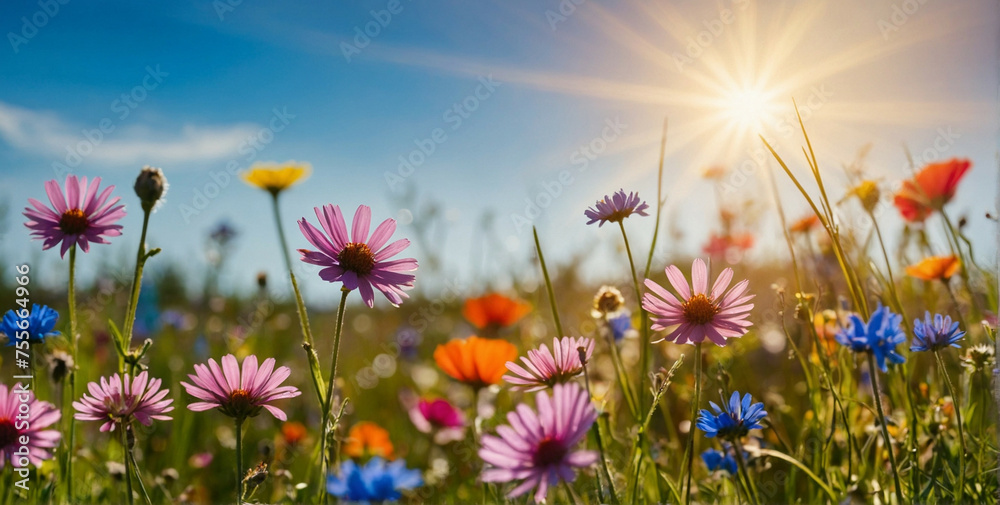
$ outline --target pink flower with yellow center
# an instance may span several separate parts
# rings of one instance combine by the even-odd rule
[[[725,346],[728,339],[743,336],[752,323],[747,319],[754,304],[748,303],[755,295],[747,295],[748,281],[743,280],[727,291],[732,280],[733,272],[730,268],[724,269],[708,292],[708,270],[703,260],[697,258],[692,264],[692,282],[690,287],[681,271],[673,264],[666,269],[666,276],[676,292],[676,296],[649,278],[644,281],[649,291],[643,297],[642,305],[650,314],[653,323],[651,327],[655,332],[674,327],[665,339],[680,344],[690,343],[697,344],[707,339],[719,346]]]

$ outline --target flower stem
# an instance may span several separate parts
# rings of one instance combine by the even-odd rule
[[[129,458],[128,456],[129,452],[126,431],[123,425],[120,428],[124,463],[125,477],[126,483],[127,503],[131,505],[134,503],[132,482]]]
[[[152,501],[144,485],[140,471],[133,452],[131,447],[128,452],[128,457],[131,462],[139,489],[147,505],[152,505]]]
[[[593,425],[593,429],[598,447],[599,455],[601,462],[601,467],[603,471],[604,477],[608,485],[608,490],[613,504],[618,504],[619,502],[607,461],[605,445],[600,430],[600,423],[596,421]],[[588,368],[585,360],[581,360],[586,389],[588,394],[588,399],[592,400],[592,396]],[[582,352],[580,357],[584,357]]]
[[[623,221],[618,222],[623,238],[628,258],[635,291],[636,301],[640,311],[641,339],[639,344],[640,350],[640,363],[637,405],[639,413],[645,411],[645,403],[646,391],[645,384],[647,371],[649,367],[649,357],[648,353],[649,341],[647,318],[647,314],[644,308],[642,308],[642,299],[641,290],[630,246],[624,226]]]
[[[934,354],[938,364],[941,373],[945,380],[949,394],[952,398],[953,405],[956,415],[956,420],[958,427],[961,451],[959,462],[959,482],[956,496],[955,497],[956,503],[963,503],[966,467],[966,446],[962,416],[961,411],[962,407],[962,403],[957,395],[951,379],[939,350],[935,349]]]
[[[287,243],[280,214],[279,202],[277,193],[272,193],[272,205],[276,223],[284,261],[285,261],[286,268],[290,273],[292,270],[292,265],[289,253],[289,249]]]
[[[536,249],[546,285],[548,297],[554,320],[558,336],[561,337],[566,335],[563,332],[555,300],[554,292],[542,251],[537,231],[537,228],[533,227],[533,233]]]
[[[325,501],[326,494],[325,489],[323,484],[326,476],[328,467],[327,460],[327,441],[329,437],[329,422],[333,401],[333,397],[336,381],[340,343],[342,334],[346,302],[350,291],[342,287],[342,296],[338,310],[337,321],[335,329],[334,344],[329,382],[327,384],[326,400],[323,411],[321,430],[322,437],[320,442],[321,452],[320,457],[321,461],[321,471],[319,492]]]
[[[147,258],[145,246],[148,226],[151,212],[144,209],[143,223],[141,232],[132,284],[132,289],[131,294],[127,308],[125,324],[122,329],[123,333],[123,347],[126,352],[130,352],[134,323],[136,318],[137,306],[141,289],[141,283],[144,265]],[[124,374],[124,357],[120,355],[119,364],[119,371]],[[129,370],[134,373],[135,370]]]
[[[905,503],[903,496],[894,453],[881,398],[881,389],[879,384],[878,373],[874,353],[868,352],[869,372],[871,377],[872,387],[882,433],[889,456],[894,482],[897,499],[900,504]]]
[[[289,275],[294,295],[296,300],[297,312],[299,318],[301,330],[303,334],[303,342],[302,346],[307,354],[307,358],[310,368],[312,382],[321,408],[327,408],[327,401],[324,395],[325,386],[319,361],[313,345],[313,339],[306,309],[297,281],[293,273],[289,270]]]
[[[629,379],[617,348],[612,334],[608,330],[606,338],[617,378],[622,390],[622,394],[634,419],[639,420],[638,408],[637,408]]]
[[[700,404],[701,386],[701,377],[702,345],[700,342],[695,344],[694,358],[695,376],[695,395],[692,404],[692,412],[690,420],[689,434],[686,455],[686,479],[685,504],[689,504],[691,494],[693,462],[695,447],[695,427],[698,408]]]
[[[70,250],[69,265],[68,298],[68,308],[70,324],[69,338],[70,352],[74,362],[74,366],[70,367],[68,380],[70,393],[68,401],[73,401],[76,397],[76,382],[77,344],[76,294],[75,289],[75,267],[77,246],[73,245]],[[74,485],[73,473],[75,438],[75,416],[70,416],[69,440],[66,458],[66,478],[67,502],[74,503],[73,489]],[[64,405],[63,412],[70,412],[69,408]]]
[[[235,418],[236,442],[236,479],[237,485],[236,489],[237,493],[237,504],[242,505],[243,501],[243,489],[242,450],[242,426],[245,418]]]
[[[743,450],[742,445],[738,439],[733,440],[733,448],[735,453],[739,471],[742,475],[746,485],[745,492],[749,502],[753,504],[759,503],[759,496],[755,485],[749,474],[746,464],[743,457]]]

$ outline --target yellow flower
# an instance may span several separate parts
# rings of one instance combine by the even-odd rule
[[[865,180],[850,190],[849,194],[858,197],[866,211],[873,212],[879,202],[880,196],[880,192],[878,186],[874,181],[869,180]]]
[[[308,177],[311,171],[311,166],[307,163],[300,163],[293,161],[282,163],[256,163],[248,170],[240,174],[242,178],[248,184],[268,191],[275,196],[282,191]]]

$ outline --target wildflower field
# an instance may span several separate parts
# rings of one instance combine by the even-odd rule
[[[184,232],[198,247],[162,237],[188,202],[189,176],[149,156],[150,165],[109,172],[84,166],[37,184],[20,183],[0,208],[1,245],[0,270],[0,504],[272,503],[555,504],[996,503],[1000,496],[996,360],[998,315],[997,215],[995,201],[961,201],[977,183],[996,180],[995,160],[956,151],[929,159],[909,157],[906,169],[877,177],[862,151],[828,163],[826,151],[857,149],[811,133],[825,116],[790,100],[793,119],[791,148],[746,121],[730,133],[762,152],[759,194],[733,196],[734,165],[679,168],[668,147],[695,125],[669,119],[650,135],[655,163],[642,168],[641,179],[612,172],[606,184],[569,215],[578,244],[612,243],[605,255],[595,246],[575,251],[559,226],[519,226],[522,256],[492,242],[484,223],[481,242],[499,267],[454,286],[453,260],[438,230],[450,221],[432,212],[403,213],[379,199],[355,205],[365,188],[320,184],[323,165],[299,161],[247,163],[217,187],[239,197],[235,214],[255,212],[241,228],[225,222]],[[688,223],[702,243],[685,251],[677,222]],[[669,200],[700,199],[710,211],[699,215]],[[266,271],[246,270],[247,258],[274,258]],[[465,180],[464,192],[487,194],[490,188]],[[572,14],[560,10],[548,23],[570,23]],[[120,255],[106,252],[125,243],[138,245]],[[681,183],[696,172],[696,188]],[[558,191],[583,191],[569,182]]]

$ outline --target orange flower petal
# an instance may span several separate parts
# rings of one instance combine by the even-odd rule
[[[375,423],[368,421],[363,421],[354,425],[349,432],[343,448],[344,453],[351,457],[380,456],[390,460],[393,456],[393,446],[390,440],[388,431]]]
[[[489,339],[472,336],[465,339],[455,339],[440,345],[435,350],[434,357],[439,367],[447,374],[457,380],[478,387],[499,383],[506,370],[506,362],[516,360],[518,352],[515,346],[506,341],[498,339]]]
[[[467,300],[463,308],[463,314],[468,321],[478,328],[482,329],[490,326],[505,327],[514,324],[530,312],[532,306],[523,300],[511,298],[496,293],[492,293],[481,297]]]
[[[915,264],[906,267],[905,272],[912,277],[927,281],[938,280],[945,280],[955,275],[958,271],[961,265],[960,260],[954,255],[936,256],[926,258]]]

